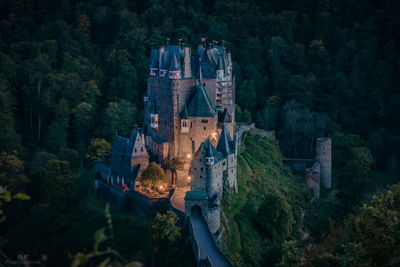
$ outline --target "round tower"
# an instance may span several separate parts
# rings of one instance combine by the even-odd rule
[[[316,139],[316,160],[319,161],[320,165],[320,174],[321,184],[326,188],[331,188],[331,183],[332,161],[332,155],[331,148],[332,142],[331,138],[325,137],[321,137]]]

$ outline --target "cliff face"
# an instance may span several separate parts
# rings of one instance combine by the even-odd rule
[[[277,140],[272,136],[261,136],[257,134],[248,133],[243,139],[241,147],[241,153],[238,159],[238,194],[223,194],[223,212],[221,218],[221,227],[219,232],[223,234],[220,243],[235,265],[257,266],[266,265],[271,265],[279,261],[282,241],[298,235],[301,215],[301,209],[312,196],[311,191],[301,184],[295,181],[290,169],[282,164],[282,157]]]

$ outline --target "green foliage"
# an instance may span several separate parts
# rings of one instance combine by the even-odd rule
[[[68,161],[71,167],[71,168],[76,169],[79,165],[79,155],[77,151],[73,149],[69,148],[64,148],[63,146],[60,150],[58,158],[61,160]]]
[[[370,185],[373,173],[372,172],[373,157],[368,149],[358,135],[348,135],[338,132],[333,135],[333,158],[335,159],[333,163],[334,175],[336,180],[337,188],[341,190],[339,195],[345,203],[353,204],[362,199],[363,195],[367,190]]]
[[[30,181],[26,176],[24,172],[24,162],[18,158],[18,156],[16,152],[9,154],[5,152],[0,152],[0,184],[7,187],[7,189],[13,193],[17,190],[21,190],[26,184],[30,182]]]
[[[96,160],[101,160],[104,154],[109,152],[111,148],[111,144],[105,140],[104,139],[96,138],[91,140],[88,150],[88,154],[85,156],[89,159],[93,161]]]
[[[331,234],[322,242],[314,247],[308,252],[306,257],[308,266],[326,266],[327,263],[354,266],[392,266],[398,264],[399,255],[400,237],[399,221],[400,215],[400,183],[389,187],[386,192],[375,194],[370,203],[363,204],[358,215],[352,216],[341,226],[337,229],[333,229]]]
[[[6,218],[6,216],[3,209],[4,205],[4,203],[9,202],[13,199],[25,200],[29,200],[30,198],[29,196],[24,193],[17,193],[14,195],[12,195],[11,191],[7,190],[7,188],[2,186],[0,186],[0,223],[4,222],[4,221]],[[1,237],[0,239],[1,241]]]
[[[105,122],[106,126],[105,133],[108,138],[111,139],[117,134],[121,136],[129,136],[130,132],[132,129],[135,123],[136,108],[130,103],[123,99],[118,102],[113,102],[109,103],[105,113]]]
[[[151,162],[148,166],[142,173],[140,179],[140,183],[144,186],[149,188],[158,189],[160,188],[158,187],[163,187],[167,186],[169,182],[165,175],[165,174],[161,166],[154,162]]]
[[[282,247],[283,247],[282,252],[282,258],[280,264],[280,266],[284,267],[285,266],[298,266],[300,263],[301,256],[299,248],[297,242],[293,240],[289,240],[291,241],[284,241]]]
[[[157,213],[154,218],[151,224],[150,233],[155,244],[156,244],[162,247],[166,247],[173,243],[178,241],[181,238],[180,227],[177,226],[178,217],[173,211],[168,211],[164,214]]]
[[[46,152],[41,151],[34,154],[30,168],[31,173],[34,173],[45,167],[50,160],[57,160],[57,157],[53,154]]]
[[[251,123],[251,115],[249,111],[247,110],[242,110],[236,103],[235,107],[235,111],[236,121],[238,122]]]
[[[241,265],[245,264],[250,266],[269,265],[277,264],[281,259],[281,243],[283,239],[295,233],[296,228],[300,222],[300,216],[299,207],[305,206],[311,195],[307,188],[295,181],[290,171],[282,164],[282,156],[277,141],[273,138],[263,138],[257,135],[250,135],[246,134],[242,142],[241,154],[238,158],[238,193],[233,196],[230,206],[223,208],[225,216],[223,224],[227,232],[224,236],[227,253],[235,265]]]
[[[71,172],[70,168],[69,163],[65,161],[55,160],[48,160],[46,167],[42,168],[39,172],[41,179],[41,191],[43,198],[43,200],[58,208],[64,209],[75,200],[76,193],[75,188],[76,175]]]
[[[292,228],[294,221],[292,214],[291,208],[284,196],[282,196],[279,192],[275,192],[266,196],[264,201],[257,212],[258,221],[257,221],[261,228],[262,232],[266,234],[270,239],[275,239],[282,240],[288,237],[292,232]]]
[[[104,244],[107,241],[114,238],[112,232],[112,222],[111,215],[109,209],[109,204],[107,204],[105,208],[106,218],[107,216],[108,227],[111,233],[107,234],[106,232],[106,228],[102,228],[96,231],[94,235],[94,250],[88,253],[84,253],[80,252],[76,253],[71,264],[72,267],[87,266],[91,266],[94,264],[104,267],[107,266],[114,266],[137,267],[141,267],[142,265],[140,262],[134,261],[129,262],[122,257],[119,252],[109,247],[106,249],[100,249]]]

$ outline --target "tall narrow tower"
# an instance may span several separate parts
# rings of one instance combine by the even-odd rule
[[[317,138],[316,145],[316,160],[320,162],[321,169],[320,174],[321,184],[326,188],[331,188],[331,183],[332,161],[332,155],[331,148],[332,142],[331,138],[325,137],[319,137],[321,138]]]

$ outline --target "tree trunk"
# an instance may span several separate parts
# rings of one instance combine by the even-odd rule
[[[41,131],[42,119],[42,115],[40,111],[38,118],[38,140],[40,143],[41,135]]]
[[[33,124],[33,106],[31,102],[30,107],[30,127],[32,130]]]
[[[41,78],[38,83],[38,89],[37,87],[38,91],[37,92],[39,104],[38,127],[38,141],[40,141],[42,119],[41,107],[40,102],[41,90],[41,86],[42,78]]]

